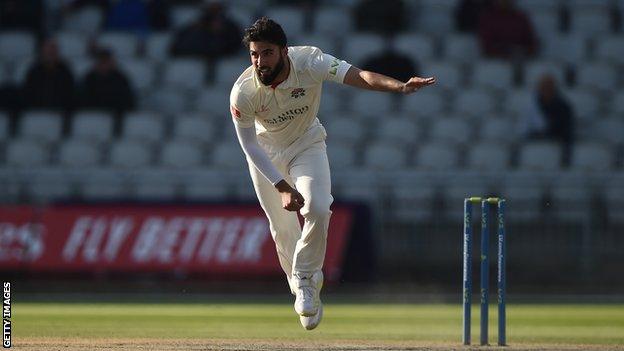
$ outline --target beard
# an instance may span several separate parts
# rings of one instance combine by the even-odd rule
[[[275,79],[281,72],[284,68],[285,65],[283,57],[280,54],[280,58],[278,62],[274,68],[267,71],[265,70],[262,74],[260,69],[256,69],[256,73],[261,82],[265,85],[269,85],[272,84]],[[266,67],[261,67],[264,68]]]

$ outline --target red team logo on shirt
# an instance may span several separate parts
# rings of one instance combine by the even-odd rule
[[[291,97],[296,98],[300,97],[305,95],[305,89],[301,88],[297,88],[291,91]]]
[[[241,114],[240,112],[235,106],[231,105],[230,108],[231,113],[232,117],[239,119],[241,118]]]

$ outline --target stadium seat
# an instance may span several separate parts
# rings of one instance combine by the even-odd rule
[[[50,153],[48,147],[44,144],[36,140],[20,138],[21,139],[11,139],[6,148],[6,165],[11,167],[12,166],[20,168],[29,168],[47,166],[50,160]]]
[[[467,143],[472,139],[473,133],[473,129],[470,123],[464,118],[452,117],[443,117],[441,118],[433,119],[430,134],[430,139],[435,142],[448,144],[451,146],[460,146]]]
[[[162,146],[159,164],[164,167],[169,168],[181,169],[197,167],[202,165],[203,155],[203,151],[199,145],[187,140],[179,139],[175,139],[167,142]]]
[[[175,114],[188,109],[189,103],[189,98],[185,92],[172,88],[163,88],[165,89],[160,89],[149,92],[149,94],[145,99],[143,107],[148,110],[158,111],[162,113]]]
[[[540,40],[549,41],[549,37],[558,35],[560,31],[560,20],[558,10],[541,10],[539,11],[530,13],[530,19],[532,23],[535,30],[536,34]]]
[[[207,176],[193,178],[186,180],[183,185],[183,196],[184,200],[202,201],[214,200],[221,201],[229,196],[230,186],[221,174],[218,174],[213,177],[205,177]]]
[[[571,32],[589,36],[600,36],[608,34],[611,30],[610,26],[611,24],[609,12],[605,10],[596,9],[596,10],[576,9],[571,12]]]
[[[74,114],[71,131],[72,137],[101,143],[109,141],[113,135],[113,117],[108,113],[96,111],[80,111]]]
[[[70,199],[74,194],[74,188],[72,181],[60,175],[52,175],[38,174],[30,181],[26,183],[25,192],[30,201],[38,203],[46,203],[66,199]]]
[[[381,36],[372,34],[354,34],[348,38],[350,39],[344,42],[343,52],[342,52],[344,59],[357,66],[362,64],[367,58],[379,53],[383,52],[386,45],[385,41]]]
[[[123,129],[122,133],[123,137],[129,140],[135,140],[147,143],[157,143],[161,141],[165,135],[165,127],[162,119],[158,114],[144,111],[140,112],[132,112],[127,114],[123,121]]]
[[[550,203],[549,209],[559,221],[581,222],[590,220],[590,212],[586,210],[591,207],[591,200],[592,194],[583,178],[576,180],[567,180],[563,177],[555,182],[549,187]],[[589,221],[584,223],[589,225]]]
[[[347,169],[352,169],[356,167],[357,161],[356,149],[352,144],[346,143],[339,139],[328,139],[327,144],[327,152],[330,166],[333,171],[339,171]]]
[[[212,157],[212,166],[219,169],[228,170],[235,170],[239,171],[249,169],[243,152],[239,144],[234,140],[227,140],[219,144],[215,148]]]
[[[624,117],[624,91],[621,91],[614,94],[611,99],[611,103],[609,107],[609,113],[617,117]]]
[[[92,201],[111,200],[121,200],[130,198],[130,194],[128,180],[118,174],[117,172],[109,170],[100,170],[102,171],[91,172],[89,177],[85,177],[80,183],[79,192],[83,199]]]
[[[423,63],[421,71],[421,76],[425,77],[432,76],[436,76],[436,87],[447,92],[455,91],[464,85],[463,73],[457,65],[450,62],[430,62],[432,61]]]
[[[140,92],[143,92],[153,88],[156,76],[155,73],[156,68],[153,62],[145,60],[135,60],[125,59],[119,61],[120,68],[126,73],[133,87]]]
[[[377,140],[384,143],[394,144],[400,147],[408,147],[416,142],[420,139],[420,132],[413,118],[385,118],[375,130]]]
[[[417,23],[419,32],[429,33],[433,35],[444,36],[453,32],[455,24],[454,21],[453,12],[454,8],[445,6],[440,3],[437,4],[433,3],[429,6],[421,6],[421,8],[418,12],[418,19]]]
[[[394,108],[393,102],[391,94],[380,94],[379,92],[362,90],[354,93],[351,103],[351,110],[356,113],[363,114],[371,114],[375,115],[379,118],[385,119]]]
[[[169,56],[169,52],[172,38],[172,34],[169,32],[157,32],[150,35],[147,38],[145,46],[146,58],[153,61],[158,62],[163,62],[167,60]]]
[[[595,42],[596,47],[595,50],[596,59],[603,62],[611,64],[624,65],[624,37],[620,35],[621,36],[610,36],[599,40]]]
[[[325,123],[329,140],[334,140],[351,145],[353,145],[363,141],[366,131],[364,127],[360,121],[356,119],[348,117],[343,117],[341,118],[331,118]]]
[[[34,62],[34,56],[17,62],[10,66],[12,68],[8,72],[9,77],[11,82],[18,86],[22,86],[25,82],[27,77],[28,71],[31,67]]]
[[[618,76],[617,70],[609,64],[597,63],[591,64],[584,64],[577,68],[577,72],[576,87],[580,89],[584,89],[592,91],[595,90],[601,93],[609,94],[617,90]]]
[[[479,139],[484,142],[489,143],[494,143],[503,144],[500,146],[511,144],[515,142],[519,136],[515,131],[515,124],[513,120],[506,117],[501,116],[499,117],[492,117],[486,118],[480,121],[480,125],[478,127]]]
[[[254,15],[254,11],[250,8],[246,8],[239,6],[229,6],[227,10],[228,13],[237,24],[243,28],[246,28],[253,24],[256,19]]]
[[[416,169],[424,171],[451,171],[456,169],[459,164],[459,158],[455,147],[447,144],[434,142],[425,145],[419,148],[416,154],[415,165]]]
[[[338,47],[338,40],[328,36],[316,35],[313,34],[309,35],[302,35],[298,37],[288,38],[288,46],[314,46],[318,48],[323,52],[342,59],[339,54]]]
[[[600,100],[596,95],[584,90],[573,89],[564,91],[564,96],[566,96],[573,109],[573,113],[576,119],[582,121],[591,121],[601,117],[600,110]]]
[[[557,10],[560,5],[559,1],[545,0],[547,1],[541,0],[523,0],[515,3],[519,8],[531,13],[540,12],[548,12]]]
[[[173,28],[180,28],[191,24],[196,20],[200,18],[201,14],[201,8],[198,6],[186,6],[174,6],[171,12],[171,20]]]
[[[417,62],[434,58],[435,54],[435,49],[433,39],[426,35],[411,33],[401,34],[394,38],[393,45],[394,49],[406,55]]]
[[[223,60],[218,63],[215,79],[214,83],[219,86],[229,91],[234,83],[238,78],[247,68],[251,66],[251,60],[247,57],[240,57],[227,60]]]
[[[53,111],[35,110],[23,113],[23,114],[19,122],[19,135],[25,138],[33,139],[45,143],[52,143],[60,140],[62,134],[63,120],[60,114]]]
[[[463,179],[463,177],[457,177],[457,180],[452,182],[446,186],[441,186],[442,193],[442,197],[444,200],[445,206],[445,210],[444,214],[448,220],[454,220],[459,218],[463,218],[463,199],[474,196],[477,194],[489,194],[489,188],[484,177],[479,177],[467,179]]]
[[[364,165],[371,170],[399,170],[403,168],[407,165],[407,160],[406,155],[403,149],[397,145],[392,143],[375,142],[368,146],[365,151],[364,158]]]
[[[609,10],[613,3],[615,2],[607,0],[568,0],[567,3],[568,8],[574,11],[592,11],[596,10],[601,11],[605,11]]]
[[[145,176],[136,180],[130,185],[134,190],[130,192],[133,194],[132,198],[142,201],[160,201],[162,202],[173,201],[177,199],[179,186],[176,182],[169,177],[161,177],[154,179],[154,176]]]
[[[573,149],[570,168],[572,169],[589,173],[594,172],[606,172],[612,169],[614,162],[614,156],[609,146],[602,143],[590,143],[586,142],[584,143],[578,143],[573,146]]]
[[[266,16],[274,20],[281,25],[283,29],[287,35],[297,36],[301,35],[304,31],[304,15],[301,9],[296,7],[284,6],[279,6],[275,7],[268,7],[268,10],[266,12]]]
[[[410,171],[396,173],[394,179],[390,185],[390,194],[392,201],[393,207],[389,215],[398,220],[412,223],[430,219],[434,212],[434,208],[433,204],[435,200],[436,190],[434,184],[428,177],[420,176]]]
[[[515,177],[506,177],[503,182],[500,193],[503,198],[510,199],[509,206],[514,206],[508,210],[513,212],[513,221],[533,221],[539,219],[545,213],[542,209],[544,194],[543,188],[535,179],[534,174],[529,174],[519,180]]]
[[[117,59],[131,58],[137,54],[138,44],[138,38],[133,34],[126,32],[104,32],[97,37],[97,44],[102,47],[109,48]]]
[[[510,162],[510,150],[506,145],[492,142],[482,142],[471,146],[467,159],[467,165],[470,170],[487,171],[505,172],[509,170]]]
[[[174,59],[164,66],[164,71],[163,82],[168,88],[175,89],[181,89],[185,91],[195,91],[201,88],[204,84],[206,74],[204,62],[194,59]]]
[[[496,91],[506,91],[512,88],[513,82],[513,68],[509,62],[500,60],[485,60],[473,66],[472,83],[474,87],[489,89]]]
[[[624,224],[624,211],[622,211],[624,204],[624,177],[620,177],[611,181],[603,188],[604,190],[603,197],[606,203],[605,206],[607,210],[607,216],[611,223],[618,224]]]
[[[60,32],[55,35],[55,38],[59,48],[59,52],[63,57],[67,59],[77,57],[87,57],[88,54],[87,49],[87,36],[81,33],[73,32]]]
[[[508,92],[506,100],[504,105],[504,111],[505,113],[514,117],[521,118],[525,117],[528,110],[533,103],[534,94],[532,90],[521,88],[523,89],[515,89]]]
[[[343,114],[343,99],[339,95],[330,93],[325,89],[322,90],[321,100],[319,108],[318,116],[321,121],[328,120],[334,118]]]
[[[568,34],[566,35],[554,35],[546,38],[541,46],[542,56],[545,60],[556,62],[560,62],[564,64],[583,65],[587,59],[588,48],[586,35]]]
[[[0,32],[0,61],[5,61],[16,63],[34,57],[35,53],[35,44],[36,46],[35,38],[32,33],[20,31],[16,31],[12,32]]]
[[[224,89],[217,87],[201,89],[196,99],[195,110],[201,113],[206,113],[209,115],[223,117],[225,116],[230,117],[230,112],[229,107],[230,103],[230,89]],[[228,118],[223,120],[229,120]]]
[[[551,61],[536,61],[532,62],[525,66],[524,77],[524,88],[533,90],[541,77],[546,74],[550,74],[554,76],[557,82],[561,86],[565,86],[566,82],[565,75],[565,68],[561,65]]]
[[[402,108],[402,112],[409,117],[416,116],[421,117],[431,117],[435,118],[445,110],[445,105],[446,101],[444,99],[438,92],[430,90],[422,90],[415,94],[403,97]]]
[[[350,11],[346,8],[342,8],[330,5],[331,6],[324,6],[317,9],[314,18],[314,33],[320,36],[328,36],[332,37],[343,36],[353,31],[353,25]]]
[[[520,150],[519,161],[519,168],[526,171],[556,171],[560,169],[562,160],[562,151],[560,146],[553,142],[538,141],[536,142],[530,142],[522,145]]]
[[[489,115],[496,110],[496,102],[491,93],[478,89],[466,89],[460,91],[455,99],[454,108],[454,112],[463,118],[480,117]]]
[[[83,139],[67,139],[59,146],[58,155],[58,165],[62,167],[73,168],[78,168],[95,167],[99,165],[102,160],[102,154],[97,144]]]
[[[63,19],[62,26],[62,30],[69,31],[89,35],[95,34],[100,28],[104,19],[104,15],[98,6],[88,6],[70,13],[67,17]]]
[[[152,160],[152,153],[149,147],[144,143],[134,140],[127,140],[121,139],[115,141],[112,145],[110,151],[110,165],[115,168],[135,169],[136,168],[146,167],[150,165]]]
[[[10,122],[9,118],[7,114],[3,112],[0,112],[0,141],[2,142],[6,141],[9,137],[10,133]]]
[[[447,38],[443,41],[444,47],[444,54],[445,60],[455,63],[473,63],[480,59],[480,48],[476,36],[467,34],[455,34],[445,37]]]
[[[610,117],[596,120],[594,126],[593,136],[599,141],[608,143],[614,146],[619,146],[624,145],[624,121],[621,116],[614,116]]]
[[[216,137],[215,125],[211,122],[209,118],[201,115],[200,113],[195,115],[185,115],[174,119],[175,126],[173,130],[173,139],[186,140],[193,143],[202,144],[208,144],[214,142],[214,138]]]

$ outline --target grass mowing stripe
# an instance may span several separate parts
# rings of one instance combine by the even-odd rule
[[[461,342],[461,306],[442,304],[326,304],[324,322],[315,332],[304,332],[290,304],[252,304],[218,303],[195,304],[149,303],[125,304],[102,303],[14,303],[13,310],[14,336],[18,341],[20,337],[103,338],[116,337],[125,338],[189,338],[315,340],[327,341],[340,340],[371,340],[441,342]],[[533,343],[596,344],[624,344],[624,304],[577,305],[571,304],[538,305],[522,304],[510,304],[508,308],[508,339],[510,344]],[[476,307],[473,311],[473,339],[478,338],[478,313]],[[491,313],[490,336],[495,341],[496,333],[496,313]]]

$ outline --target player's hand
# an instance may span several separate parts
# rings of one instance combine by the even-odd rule
[[[276,184],[276,188],[280,193],[283,208],[289,211],[299,211],[304,205],[304,199],[302,195],[295,189],[290,186],[285,180],[282,180]]]
[[[434,84],[436,80],[435,81],[435,77],[422,78],[420,77],[413,77],[408,80],[408,82],[404,83],[402,90],[402,93],[406,94],[410,94],[423,87]]]

